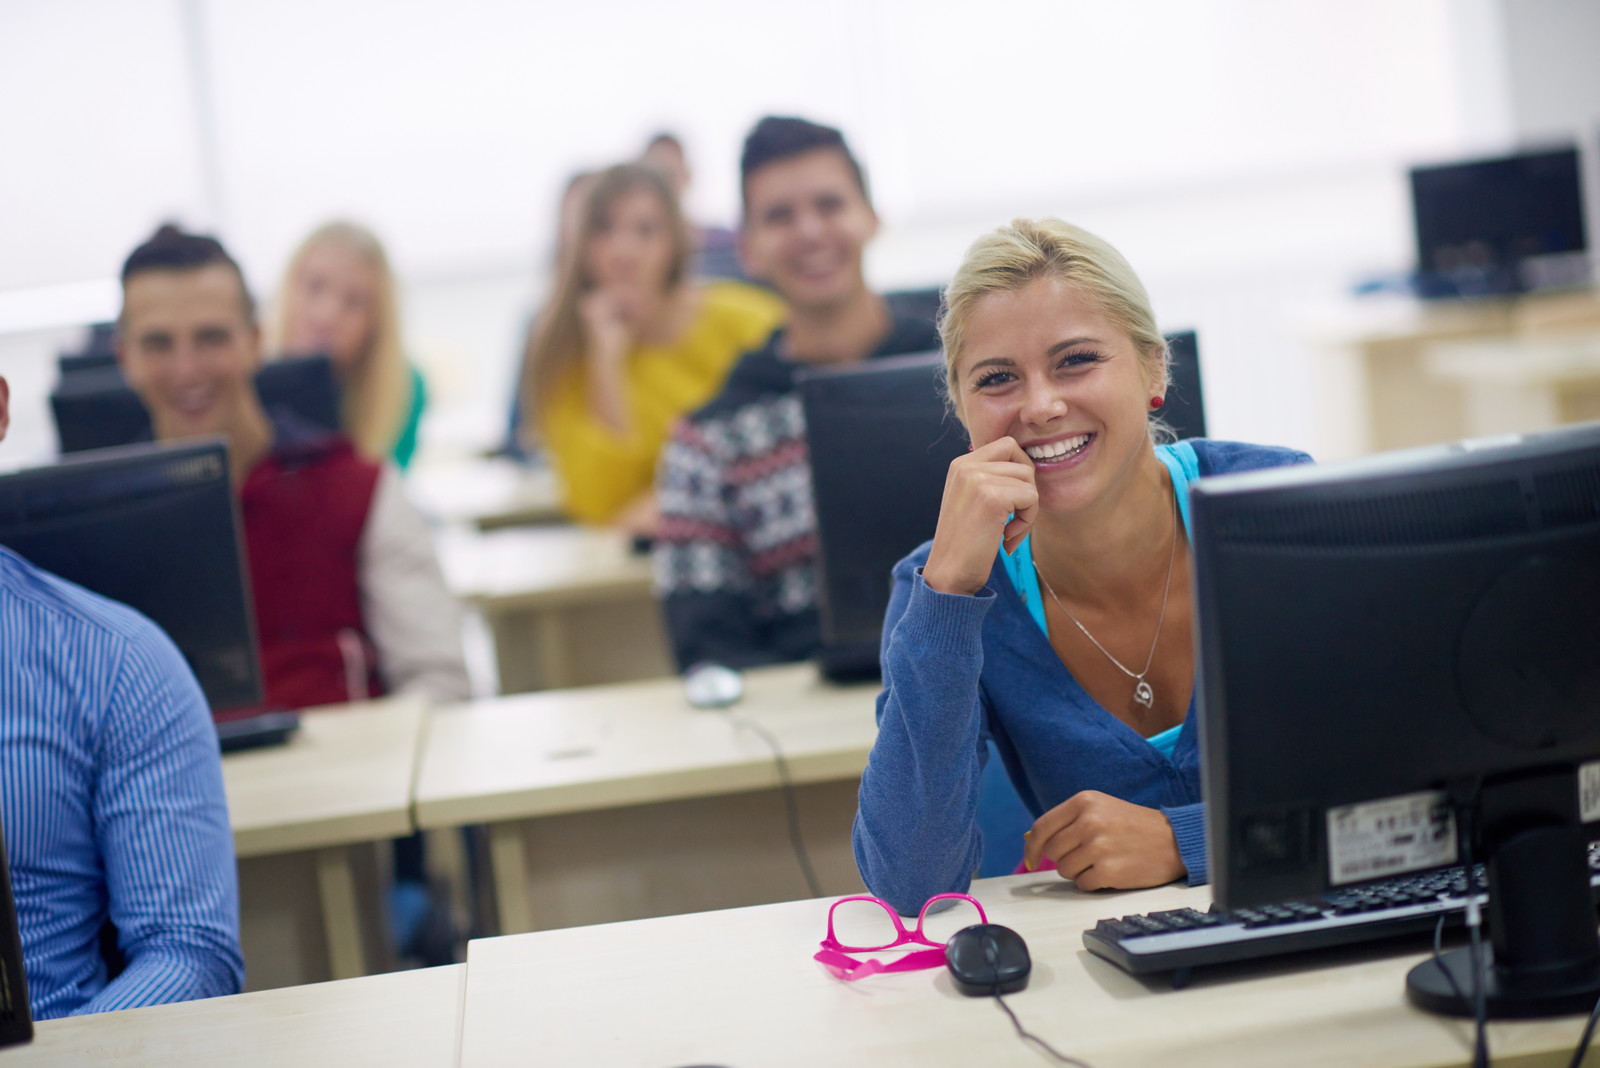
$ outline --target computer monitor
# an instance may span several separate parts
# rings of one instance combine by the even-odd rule
[[[225,445],[211,439],[168,446],[140,445],[88,454],[50,466],[0,475],[0,543],[41,568],[136,609],[161,626],[183,653],[215,713],[260,706],[262,690],[249,588]]]
[[[62,379],[84,372],[92,372],[116,368],[116,357],[114,353],[106,352],[89,352],[87,353],[61,353],[57,358],[59,373]]]
[[[1170,355],[1168,387],[1163,407],[1154,415],[1174,431],[1178,440],[1207,437],[1204,401],[1199,361],[1197,335],[1192,329],[1166,335]]]
[[[1389,875],[1477,860],[1486,863],[1494,961],[1487,999],[1491,1016],[1587,1011],[1600,993],[1600,952],[1586,858],[1586,825],[1600,820],[1600,535],[1600,422],[1555,431],[1393,453],[1337,465],[1280,468],[1199,480],[1190,493],[1204,778],[1213,896],[1224,909],[1290,899]],[[1431,961],[1407,982],[1414,1003],[1436,1011],[1472,1014]],[[1472,973],[1458,957],[1446,956],[1457,986],[1470,991]]]
[[[151,438],[149,417],[137,395],[126,384],[115,365],[64,372],[50,399],[57,426],[60,450],[63,454],[125,445]],[[312,356],[266,362],[255,376],[256,388],[266,410],[284,410],[313,427],[337,432],[341,427],[340,391],[328,356]]]
[[[884,300],[892,314],[909,318],[921,319],[930,324],[936,323],[941,308],[942,298],[942,289],[938,285],[921,288],[892,291],[884,293]]]
[[[0,1048],[31,1042],[33,1029],[23,962],[23,953],[11,885],[3,832],[0,830]]]
[[[949,462],[967,451],[967,435],[945,403],[942,387],[943,359],[939,352],[876,359],[849,367],[807,370],[798,377],[806,424],[819,543],[819,602],[823,648],[817,659],[825,675],[839,680],[877,677],[879,642],[895,563],[934,534]]]
[[[1471,297],[1586,283],[1589,279],[1579,152],[1574,145],[1555,149],[1445,165],[1413,168],[1410,173],[1418,263],[1418,292],[1425,298]]]

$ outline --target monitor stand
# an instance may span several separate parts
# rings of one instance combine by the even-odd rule
[[[1587,854],[1587,843],[1577,811],[1577,792],[1571,768],[1485,788],[1482,806],[1488,889],[1487,919],[1492,945],[1481,953],[1481,977],[1487,1018],[1499,1019],[1544,1017],[1591,1012],[1600,996],[1600,943]],[[1415,966],[1407,976],[1407,998],[1418,1008],[1445,1015],[1474,1017],[1472,950],[1465,946]]]

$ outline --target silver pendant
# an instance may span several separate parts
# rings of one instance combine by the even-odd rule
[[[1144,679],[1140,678],[1137,683],[1134,694],[1134,698],[1137,703],[1148,709],[1153,707],[1154,696],[1152,687]]]

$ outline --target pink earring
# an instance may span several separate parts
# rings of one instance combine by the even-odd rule
[[[1150,401],[1150,409],[1155,410],[1160,409],[1164,404],[1164,398],[1160,397],[1152,397]]]

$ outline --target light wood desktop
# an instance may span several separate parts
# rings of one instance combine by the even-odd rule
[[[116,1012],[37,1022],[34,1043],[0,1052],[0,1061],[8,1068],[113,1064],[126,1068],[170,1068],[176,1066],[247,1068],[349,1068],[448,1068],[456,1064],[465,965],[455,965]]]
[[[993,999],[962,996],[942,970],[877,975],[849,984],[835,979],[811,958],[825,932],[828,899],[476,940],[469,947],[460,1065],[464,1068],[617,1064],[1030,1066],[1050,1062],[1020,1038]],[[973,889],[993,921],[1016,929],[1030,945],[1034,970],[1027,990],[1006,998],[1026,1029],[1097,1068],[1395,1068],[1464,1066],[1470,1063],[1471,1024],[1416,1012],[1403,999],[1404,972],[1423,957],[1415,942],[1362,947],[1329,955],[1197,972],[1192,986],[1176,992],[1163,982],[1137,980],[1083,950],[1081,932],[1103,918],[1184,906],[1207,908],[1209,892],[1173,886],[1131,893],[1082,894],[1052,872],[980,881]],[[1493,1024],[1490,1040],[1496,1066],[1565,1066],[1584,1021],[1571,1017],[1550,1021]]]
[[[366,975],[387,963],[378,845],[412,832],[411,794],[425,707],[419,699],[395,698],[367,704],[304,711],[299,729],[287,745],[230,753],[222,763],[240,873],[242,929],[249,989]]]
[[[673,667],[660,610],[653,594],[650,556],[633,550],[628,536],[613,530],[574,526],[547,526],[498,530],[486,533],[445,530],[437,538],[449,588],[471,609],[481,614],[493,637],[501,693],[514,693],[670,675]]]
[[[1356,454],[1452,441],[1483,432],[1483,426],[1526,421],[1526,416],[1495,412],[1494,384],[1485,382],[1481,364],[1454,347],[1458,345],[1500,346],[1504,363],[1515,364],[1528,347],[1571,334],[1600,329],[1600,292],[1587,290],[1468,301],[1415,302],[1359,315],[1367,321],[1344,330],[1331,346],[1353,358],[1354,394],[1358,410],[1350,451]],[[1539,428],[1519,424],[1521,431]]]
[[[432,712],[416,788],[416,820],[423,830],[487,823],[499,931],[563,926],[807,896],[789,841],[773,753],[761,736],[740,721],[756,722],[779,740],[796,793],[807,843],[825,891],[847,892],[859,887],[848,843],[857,785],[876,732],[873,707],[877,685],[834,686],[819,679],[811,664],[759,668],[745,673],[746,698],[727,713],[692,709],[677,678],[496,699]]]
[[[561,507],[560,491],[554,472],[546,467],[529,465],[509,459],[495,458],[417,464],[407,475],[407,491],[425,515],[441,523],[466,525],[483,531],[506,527],[567,522]]]
[[[1481,340],[1431,344],[1424,352],[1424,366],[1436,379],[1456,384],[1463,393],[1463,416],[1467,433],[1472,436],[1530,432],[1600,418],[1600,331],[1537,339]]]

